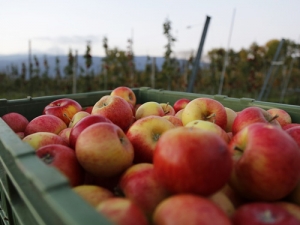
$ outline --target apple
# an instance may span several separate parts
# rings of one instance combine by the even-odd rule
[[[59,144],[48,144],[50,145],[43,146],[37,149],[36,151],[36,155],[45,163],[50,166],[52,166],[59,170],[68,179],[71,186],[71,187],[75,187],[82,184],[84,180],[84,171],[82,167],[80,165],[76,157],[74,150],[67,146]]]
[[[170,121],[175,127],[182,126],[183,126],[183,124],[180,118],[179,118],[174,115],[166,115],[162,117]]]
[[[147,116],[135,121],[126,133],[126,135],[132,144],[134,148],[134,163],[148,162],[152,163],[153,159],[153,152],[158,141],[161,135],[168,130],[175,128],[175,126],[168,120],[162,117],[158,116]]]
[[[212,132],[206,131],[193,127],[176,127],[178,128],[171,129],[162,134],[156,145],[153,156],[154,172],[160,182],[172,193],[191,193],[206,196],[211,195],[219,190],[228,182],[232,169],[232,158],[226,142],[219,136]]]
[[[88,106],[84,108],[81,110],[87,112],[90,114],[91,114],[93,107],[94,106]]]
[[[229,181],[230,186],[245,198],[250,200],[259,201],[273,201],[278,200],[288,195],[296,186],[300,179],[300,150],[296,142],[283,130],[279,127],[266,123],[254,123],[249,125],[234,135],[229,144],[230,151],[232,151],[234,161],[234,165],[231,177]]]
[[[131,125],[133,123],[134,117],[132,110],[130,106],[127,101],[122,98],[118,96],[104,95],[106,96],[101,97],[99,101],[96,102],[94,106],[91,114],[94,115],[99,115],[103,116],[107,118],[116,125],[120,127],[123,131],[126,131]]]
[[[155,210],[153,217],[153,221],[155,225],[181,225],[185,224],[192,225],[197,225],[201,224],[206,225],[215,224],[230,225],[232,224],[229,217],[225,214],[223,210],[218,207],[215,203],[208,199],[204,197],[199,195],[187,194],[178,194],[169,197],[164,200],[159,204]]]
[[[58,135],[62,137],[62,138],[68,145],[69,147],[70,145],[70,140],[69,142],[70,133],[72,129],[73,128],[68,127],[60,131],[60,133]]]
[[[248,203],[241,206],[237,208],[232,218],[233,225],[261,225],[265,224],[284,225],[295,225],[300,223],[295,217],[286,210],[278,205],[270,202],[251,202],[253,203]]]
[[[162,107],[159,103],[153,101],[149,101],[142,104],[137,108],[135,116],[136,120],[138,120],[144,117],[156,115],[154,116],[164,116],[165,114],[165,113]]]
[[[22,141],[28,144],[34,149],[36,150],[41,147],[46,145],[53,144],[59,144],[63,145],[68,146],[68,145],[64,140],[62,137],[57,134],[49,132],[38,132],[25,136],[22,140]]]
[[[57,117],[53,115],[41,115],[32,119],[28,124],[25,129],[24,134],[25,136],[38,132],[49,132],[53,133],[58,134],[64,129],[68,127],[67,126],[64,121]]]
[[[75,113],[70,122],[68,126],[69,127],[71,128],[78,122],[83,118],[91,114],[85,111],[80,111],[76,113]]]
[[[161,201],[169,196],[169,192],[158,182],[154,175],[153,170],[153,164],[149,163],[138,163],[128,168],[122,175],[120,179],[119,186],[120,190],[125,196],[127,198],[131,199],[145,214],[149,218],[151,218],[154,211],[156,207]]]
[[[10,112],[5,114],[1,117],[2,119],[15,133],[24,132],[26,127],[27,126],[29,122],[27,118],[21,114],[16,112]]]
[[[300,126],[296,126],[292,127],[288,129],[285,130],[286,132],[287,133],[292,137],[299,147],[300,149]]]
[[[181,98],[177,100],[176,100],[173,105],[173,107],[175,111],[176,114],[179,110],[186,108],[184,107],[192,100],[185,98]]]
[[[148,225],[149,223],[140,208],[129,199],[120,197],[115,197],[113,198],[109,198],[103,201],[96,206],[96,211],[97,211],[103,215],[108,219],[115,224],[120,225]]]
[[[182,114],[184,109],[182,109],[180,110],[175,113],[175,117],[177,117],[182,120]]]
[[[76,101],[72,99],[68,98],[62,98],[53,101],[44,107],[43,114],[56,116],[64,121],[66,124],[68,126],[72,118],[77,112],[82,110],[82,106]]]
[[[283,126],[282,127],[283,130],[286,130],[293,127],[300,126],[300,123],[289,123],[291,124],[287,124]]]
[[[226,215],[230,218],[231,218],[235,211],[235,207],[233,203],[229,197],[221,190],[208,197],[207,198],[216,204],[219,208],[223,210]]]
[[[136,96],[132,89],[128,87],[124,86],[119,86],[112,90],[113,91],[109,94],[112,96],[117,96],[121,97],[127,101],[127,102],[133,106],[135,106],[136,102]]]
[[[81,119],[73,128],[72,126],[72,128],[69,135],[69,145],[73,148],[75,149],[76,141],[80,133],[87,127],[95,123],[102,122],[112,123],[109,119],[103,116],[99,115],[89,115]]]
[[[286,111],[282,109],[278,108],[272,108],[267,110],[271,115],[271,116],[275,117],[276,115],[276,120],[278,121],[281,126],[282,127],[293,122],[292,121],[290,114]]]
[[[113,197],[114,197],[114,193],[109,190],[100,186],[94,185],[89,185],[83,184],[72,188],[72,190],[78,194],[80,196],[92,206],[95,207],[101,202],[106,199]]]
[[[184,126],[187,127],[195,127],[204,130],[213,132],[220,136],[226,143],[228,143],[230,139],[227,133],[221,127],[216,124],[209,121],[201,120],[193,120],[195,121],[191,121]]]
[[[300,206],[297,204],[290,202],[281,200],[273,203],[283,208],[288,212],[291,214],[300,222]]]
[[[219,101],[213,99],[201,97],[192,100],[187,104],[182,113],[182,119],[183,125],[185,125],[191,121],[196,120],[203,120],[212,122],[218,125],[223,129],[225,129],[227,124],[227,116],[225,108]]]
[[[272,116],[269,112],[259,107],[255,106],[251,106],[244,109],[238,113],[232,125],[232,131],[233,135],[234,135],[245,127],[253,123],[257,123],[258,122],[262,123],[271,124],[275,126],[281,127],[279,123],[276,119],[276,116]]]
[[[247,202],[249,201],[243,197],[227,183],[226,183],[222,189],[219,191],[222,192],[226,195],[233,205],[236,208],[242,205]]]
[[[232,132],[232,126],[233,122],[237,115],[237,112],[231,109],[232,108],[225,107],[227,118],[227,124],[225,128],[225,131],[228,132]]]
[[[175,111],[173,107],[168,103],[160,103],[160,105],[161,105],[164,112],[164,115],[175,115]]]
[[[286,198],[289,202],[294,203],[298,205],[300,205],[300,181],[299,181],[294,189],[288,194]]]
[[[113,123],[95,123],[84,129],[79,135],[76,142],[75,149],[76,155],[80,163],[85,170],[93,175],[97,176],[108,177],[112,177],[117,175],[123,172],[132,165],[134,156],[134,150],[132,145],[121,128]]]

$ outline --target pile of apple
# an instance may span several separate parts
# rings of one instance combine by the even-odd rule
[[[258,107],[248,107],[238,112],[223,105],[218,101],[211,98],[179,99],[172,105],[153,101],[137,104],[135,94],[130,88],[122,86],[115,89],[108,95],[103,96],[92,106],[84,108],[76,101],[68,98],[59,99],[48,104],[39,116],[29,121],[19,113],[11,112],[1,117],[20,138],[34,148],[38,157],[50,166],[56,167],[69,181],[72,189],[109,220],[119,225],[142,225],[147,224],[162,225],[231,224],[235,225],[276,224],[286,225],[300,224],[300,123],[293,122],[288,112],[278,108],[263,109]]]

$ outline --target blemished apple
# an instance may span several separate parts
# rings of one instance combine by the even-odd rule
[[[183,124],[180,118],[179,118],[174,115],[167,115],[162,117],[170,121],[175,127],[182,126],[183,126]]]
[[[164,112],[164,115],[175,115],[175,111],[173,107],[173,106],[168,103],[160,103],[160,105],[161,105]]]
[[[80,111],[75,114],[74,115],[71,120],[68,126],[69,127],[71,128],[83,118],[91,114],[85,111]]]
[[[64,121],[57,117],[53,115],[41,115],[32,119],[28,124],[25,129],[24,134],[25,136],[38,132],[50,132],[55,134],[59,134],[63,129],[67,128],[67,126]]]
[[[146,217],[142,211],[134,202],[129,199],[121,197],[115,197],[113,198],[109,198],[103,201],[96,206],[96,211],[97,211],[103,215],[108,219],[115,224],[120,225],[149,225],[149,223]]]
[[[233,122],[237,115],[237,112],[231,109],[232,108],[225,107],[227,118],[227,124],[225,128],[225,131],[228,132],[232,132],[232,126]]]
[[[61,133],[57,134],[62,137],[62,138],[68,145],[69,147],[70,145],[70,140],[69,142],[70,133],[72,129],[73,128],[68,127],[66,128],[59,132]]]
[[[176,127],[168,120],[162,117],[158,116],[148,116],[140,119],[134,122],[131,126],[126,133],[126,135],[132,144],[134,148],[134,163],[148,162],[153,163],[153,152],[158,141],[161,135],[168,130]]]
[[[101,202],[106,199],[113,197],[114,197],[114,193],[109,190],[103,187],[96,185],[90,185],[82,184],[84,185],[79,185],[75,187],[72,188],[72,190],[78,194],[80,196],[92,206],[95,207]]]
[[[16,112],[10,112],[5,114],[1,117],[4,122],[16,133],[20,132],[24,132],[26,127],[27,126],[29,122],[27,118],[21,114]]]
[[[142,104],[137,108],[135,115],[136,120],[138,120],[144,117],[156,115],[154,116],[164,116],[165,114],[165,113],[162,107],[159,103],[153,101],[149,101]]]
[[[245,198],[254,201],[273,201],[281,199],[287,196],[296,186],[300,179],[300,150],[296,142],[283,130],[279,127],[266,123],[254,123],[249,125],[234,135],[229,144],[229,147],[233,154],[234,164],[231,177],[229,183],[232,188],[238,192]]]
[[[273,117],[276,116],[276,119],[282,127],[293,122],[292,121],[290,114],[286,111],[282,109],[278,108],[272,108],[267,110]]]
[[[185,98],[181,98],[177,100],[176,100],[173,105],[173,107],[175,111],[176,114],[179,110],[186,108],[184,107],[192,100]]]
[[[171,129],[162,134],[156,145],[153,156],[154,172],[159,182],[160,182],[172,193],[189,193],[198,194],[204,196],[209,196],[221,189],[228,181],[232,170],[233,163],[231,154],[225,141],[219,136],[212,132],[202,130],[198,128],[190,127],[176,127],[178,128]]]
[[[22,141],[28,144],[34,149],[36,150],[41,147],[46,145],[53,144],[59,144],[63,145],[68,146],[68,142],[67,144],[62,137],[57,134],[56,134],[49,132],[38,132],[25,136],[22,140]]]
[[[136,96],[134,92],[131,88],[124,86],[119,86],[112,90],[113,91],[109,94],[113,96],[118,96],[123,98],[124,99],[133,106],[135,106],[136,102]]]
[[[200,225],[198,224],[208,225],[213,224],[232,225],[230,218],[226,215],[224,211],[218,207],[215,203],[208,199],[204,197],[199,195],[185,194],[179,194],[168,197],[159,204],[155,210],[153,217],[153,221],[155,225],[182,225],[186,224],[191,225]]]
[[[91,125],[95,123],[102,122],[112,123],[109,119],[103,116],[99,115],[89,115],[81,119],[72,129],[71,129],[69,137],[69,145],[73,148],[75,149],[76,142],[79,135],[84,129]]]
[[[62,98],[53,101],[44,107],[43,114],[49,115],[53,115],[58,117],[63,120],[66,124],[68,126],[74,115],[78,112],[82,110],[82,106],[75,100],[68,98]]]
[[[120,127],[123,131],[128,131],[126,130],[130,127],[134,120],[134,117],[132,109],[126,100],[121,97],[117,96],[106,95],[102,97],[101,97],[99,101],[96,102],[94,106],[91,114],[94,115],[99,115],[103,116],[107,118],[116,125]]]
[[[154,211],[156,207],[162,200],[166,198],[170,195],[168,191],[158,182],[154,175],[153,170],[153,164],[149,163],[138,163],[128,168],[122,175],[120,179],[119,186],[120,190],[125,196],[127,198],[131,199],[145,214],[149,218],[151,218]]]
[[[183,125],[185,125],[191,121],[196,120],[203,120],[212,122],[218,125],[223,129],[225,129],[227,124],[227,116],[225,108],[219,101],[213,99],[201,97],[197,98],[190,101],[183,110],[182,115],[182,119]]]
[[[68,180],[72,188],[82,184],[84,180],[84,171],[82,167],[80,165],[76,157],[74,150],[67,146],[59,144],[48,144],[50,145],[43,146],[37,149],[36,151],[36,155],[45,163],[50,166],[52,166],[59,170]]]
[[[259,107],[255,106],[250,106],[240,111],[237,115],[233,122],[232,127],[232,131],[233,135],[234,135],[245,127],[253,123],[257,123],[258,122],[262,123],[271,124],[275,126],[281,127],[279,123],[276,119],[276,116],[272,116],[270,113],[263,109]]]
[[[237,208],[232,218],[233,225],[261,225],[265,224],[280,225],[295,225],[300,223],[292,214],[290,214],[287,210],[280,206],[270,202],[251,202],[253,203],[248,203],[241,206]]]
[[[121,128],[113,123],[95,123],[84,129],[79,135],[76,142],[75,149],[76,155],[80,163],[85,170],[93,175],[97,176],[108,177],[112,177],[117,175],[123,172],[132,165],[134,156],[134,150],[132,145]]]

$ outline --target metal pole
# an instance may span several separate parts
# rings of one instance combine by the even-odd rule
[[[293,57],[291,62],[289,68],[288,74],[286,79],[284,80],[283,87],[280,98],[280,101],[278,102],[282,103],[284,99],[284,98],[287,88],[291,75],[291,73],[293,69],[293,67],[296,57]]]
[[[154,56],[152,59],[151,75],[151,86],[154,90],[155,86],[155,73],[156,63],[156,59]]]
[[[207,32],[210,20],[210,18],[208,15],[206,18],[205,25],[203,30],[202,35],[199,46],[198,50],[194,63],[191,76],[189,82],[188,89],[187,87],[187,92],[193,92],[193,88],[196,77],[198,71],[200,58],[201,58],[202,51],[204,44],[205,39]]]
[[[233,27],[235,15],[235,10],[234,8],[232,19],[230,31],[228,40],[227,49],[227,50],[225,54],[224,62],[222,71],[221,75],[219,88],[218,93],[218,94],[222,94],[222,90],[224,81],[224,79],[226,68],[228,64],[228,57],[230,45],[231,38]]]
[[[272,72],[273,70],[274,64],[272,63],[269,69],[265,80],[264,81],[262,88],[257,100],[259,100],[259,102],[262,98],[266,89],[268,83]],[[279,57],[280,52],[283,44],[285,40],[283,38],[277,48],[276,52],[272,61],[272,62],[276,62],[278,57]]]

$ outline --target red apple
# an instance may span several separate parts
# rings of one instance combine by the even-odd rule
[[[283,208],[288,212],[291,214],[300,222],[300,206],[297,204],[291,202],[285,201],[281,200],[283,201],[278,201],[273,203]]]
[[[102,122],[112,123],[109,119],[103,116],[99,115],[89,115],[81,119],[72,129],[71,129],[69,137],[69,145],[73,148],[75,149],[76,142],[79,135],[84,129],[91,125],[95,123]]]
[[[203,98],[198,98],[194,99],[187,104],[182,113],[182,119],[183,125],[185,125],[191,121],[196,120],[203,120],[212,122],[218,125],[223,129],[225,129],[227,124],[227,116],[225,108],[219,101],[213,99],[207,98],[201,97]]]
[[[215,203],[208,199],[198,195],[186,194],[177,194],[166,199],[161,202],[157,207],[154,213],[153,219],[154,225],[182,225],[186,224],[191,225],[209,225],[214,224],[227,225],[231,225],[231,222],[229,218],[224,212],[223,210],[218,207]]]
[[[173,107],[175,111],[176,114],[179,110],[186,108],[184,107],[192,100],[185,98],[181,98],[177,100],[176,100],[173,105]]]
[[[96,123],[84,129],[79,135],[76,142],[75,150],[78,160],[84,169],[89,173],[96,176],[108,177],[112,177],[117,175],[123,172],[132,165],[134,154],[134,150],[132,145],[121,128],[116,125],[112,123]]]
[[[183,126],[183,124],[180,118],[179,118],[174,115],[167,115],[162,117],[170,121],[175,127],[182,126]]]
[[[91,114],[93,107],[94,106],[89,106],[82,109],[82,110]]]
[[[26,127],[24,134],[25,136],[38,132],[49,132],[53,133],[58,134],[64,129],[68,127],[67,126],[64,121],[57,117],[53,115],[40,115],[31,120]]]
[[[153,164],[149,163],[140,163],[132,166],[127,169],[120,178],[119,187],[121,191],[125,196],[127,198],[131,199],[145,214],[150,219],[157,205],[164,199],[169,196],[168,192],[157,180],[154,175],[153,170]]]
[[[282,127],[283,130],[286,130],[293,127],[300,126],[300,123],[289,123],[291,124],[287,124],[283,126]]]
[[[10,113],[5,114],[1,117],[6,124],[16,133],[20,132],[24,132],[26,127],[27,126],[29,122],[27,118],[21,114],[19,113],[14,112],[10,112]]]
[[[299,224],[299,221],[292,215],[283,208],[273,203],[265,202],[254,202],[252,203],[248,203],[243,205],[236,209],[236,211],[232,219],[233,225],[262,225],[266,224],[281,225],[294,225]]]
[[[56,116],[64,121],[66,124],[68,126],[74,115],[78,112],[82,110],[82,106],[76,101],[72,99],[68,98],[62,98],[53,101],[46,106],[45,107],[43,111],[43,114]]]
[[[300,126],[296,126],[292,127],[288,129],[285,130],[295,141],[299,147],[300,149]]]
[[[135,106],[136,102],[136,96],[132,89],[128,87],[124,86],[119,86],[112,90],[111,94],[109,95],[113,96],[117,96],[121,97],[127,101],[127,102],[133,106]]]
[[[69,142],[70,133],[72,129],[73,128],[68,127],[66,128],[59,132],[61,133],[57,134],[62,137],[62,138],[68,145],[69,147],[70,145],[70,140]]]
[[[235,119],[237,115],[237,112],[231,109],[232,108],[225,107],[227,118],[227,124],[225,128],[225,131],[228,132],[232,132],[232,126],[233,122]]]
[[[191,193],[208,196],[220,190],[226,183],[229,179],[232,168],[232,158],[226,142],[216,134],[212,132],[202,130],[198,128],[188,127],[176,127],[178,128],[171,129],[162,134],[157,143],[154,153],[153,161],[154,167],[154,172],[160,182],[172,193]]]
[[[271,201],[278,200],[288,195],[296,186],[300,179],[300,150],[296,142],[283,130],[279,127],[266,123],[255,123],[249,125],[236,134],[231,140],[229,144],[229,148],[233,153],[234,165],[230,181],[230,185],[233,189],[238,191],[242,196],[248,199],[258,201]]]
[[[69,181],[71,186],[75,187],[82,184],[84,180],[84,171],[82,167],[80,165],[76,157],[74,150],[64,145],[58,144],[48,144],[50,145],[43,146],[39,148],[36,150],[36,154],[41,160],[47,164],[47,165],[52,166],[59,170]]]
[[[133,122],[134,117],[133,114],[132,110],[127,101],[122,98],[118,96],[115,96],[108,95],[101,97],[101,99],[97,102],[96,102],[94,106],[91,114],[94,115],[100,115],[105,117],[112,121],[112,122],[118,126],[124,131],[126,131]]]
[[[173,115],[173,116],[175,115],[175,111],[173,107],[173,106],[168,103],[160,103],[160,105],[161,105],[164,112],[164,115]]]
[[[290,114],[285,110],[278,108],[272,108],[267,110],[274,118],[276,115],[276,119],[282,127],[293,122],[292,121]]]

